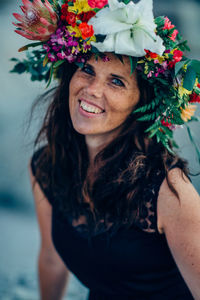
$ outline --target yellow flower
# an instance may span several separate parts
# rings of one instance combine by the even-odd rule
[[[191,93],[193,92],[186,89],[182,87],[184,86],[179,86],[178,91],[180,96],[183,97],[183,95],[188,95],[193,94]]]
[[[145,63],[144,74],[148,74],[149,72],[149,70],[148,63]]]
[[[78,26],[73,27],[71,26],[67,26],[67,28],[70,33],[75,32],[75,34],[76,32],[75,37],[81,38],[80,37],[82,38],[82,35],[80,29],[79,30]]]
[[[153,61],[157,60],[159,63],[160,64],[161,64],[166,60],[164,56],[157,55],[157,56],[158,57],[154,58],[150,56],[145,56],[145,57],[148,61],[152,61],[153,59]],[[138,62],[141,63],[141,61]]]
[[[139,60],[138,63],[144,63],[146,61],[142,60]]]
[[[78,13],[91,11],[93,9],[88,5],[88,1],[86,0],[76,0],[75,4],[74,2],[73,5],[74,6],[69,6],[68,9],[69,12],[72,12],[78,14]]]
[[[181,111],[181,117],[184,122],[188,122],[195,113],[195,112],[197,108],[197,106],[196,105],[188,104],[187,107],[186,106],[184,110],[182,107],[180,107]]]

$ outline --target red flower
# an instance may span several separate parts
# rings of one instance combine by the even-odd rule
[[[82,34],[82,37],[84,40],[94,35],[94,30],[92,25],[89,25],[85,22],[84,22],[80,24],[79,27],[80,30]]]
[[[61,9],[61,13],[64,17],[68,12],[68,3],[66,3],[62,5]],[[62,17],[62,16],[61,15],[61,17]]]
[[[165,18],[165,23],[163,29],[164,30],[169,30],[175,27],[175,26],[171,24],[170,20],[166,17]]]
[[[66,3],[62,5],[61,10],[61,19],[62,21],[66,21],[66,17],[68,12],[68,3]]]
[[[153,59],[158,57],[158,54],[156,53],[154,53],[148,50],[144,49],[147,54],[146,55],[147,58],[151,57]]]
[[[171,124],[168,119],[162,119],[161,122],[162,125],[169,128],[172,126],[172,122]]]
[[[88,0],[88,3],[91,8],[97,8],[101,9],[102,8],[106,5],[108,4],[108,0]]]
[[[200,95],[199,95],[194,92],[190,95],[190,101],[188,102],[193,103],[200,103]],[[200,83],[198,83],[197,86],[200,90]]]
[[[175,67],[173,66],[175,66],[177,62],[181,61],[183,56],[183,52],[179,50],[175,50],[173,53],[173,60],[169,62],[168,67],[169,68],[171,69]]]
[[[65,18],[65,19],[69,25],[72,25],[70,26],[75,27],[76,23],[76,14],[72,13],[73,12],[68,12]]]
[[[179,32],[177,32],[179,31],[175,29],[170,37],[171,40],[175,42],[175,40]]]
[[[85,13],[83,12],[79,14],[78,15],[78,19],[79,19],[83,22],[88,22],[96,13],[93,11],[90,11],[86,12]]]
[[[183,52],[180,50],[175,50],[173,53],[173,59],[176,61],[174,62],[178,62],[181,61],[183,56]]]
[[[188,102],[193,103],[200,103],[200,95],[195,94],[197,93],[192,93],[190,96],[190,101]]]

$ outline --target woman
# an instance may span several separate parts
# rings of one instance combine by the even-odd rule
[[[145,92],[139,89],[136,74],[130,75],[130,63],[126,56],[122,64],[114,55],[109,54],[109,62],[97,61],[92,56],[82,70],[77,68],[69,83],[69,111],[67,103],[67,90],[69,75],[66,73],[50,109],[51,113],[48,128],[44,125],[43,130],[47,135],[51,135],[52,144],[36,153],[32,160],[32,170],[40,185],[34,183],[34,178],[31,171],[32,182],[42,239],[39,261],[40,281],[42,299],[58,299],[62,293],[67,275],[67,269],[61,261],[60,257],[87,287],[97,290],[91,299],[191,299],[199,299],[199,225],[200,199],[193,186],[184,174],[187,174],[185,163],[179,158],[170,154],[154,141],[148,141],[140,123],[136,125],[135,116],[131,118],[130,114],[142,99],[140,94]],[[111,234],[109,219],[105,229],[98,218],[97,227],[92,234],[93,247],[87,243],[87,230],[80,224],[85,224],[85,216],[91,217],[87,212],[88,208],[77,204],[80,192],[85,196],[85,203],[90,202],[91,208],[95,209],[93,199],[89,198],[92,194],[100,210],[112,212],[117,221],[123,221],[123,217],[129,217],[129,223],[133,218],[137,207],[141,206],[142,215],[130,229],[123,229],[111,236],[110,248],[106,249],[106,234]],[[56,214],[60,205],[62,210],[66,209],[59,197],[64,186],[69,184],[70,206],[77,205],[79,218],[74,217],[71,225],[67,224],[61,214]],[[51,185],[48,180],[45,188],[45,178],[38,167],[38,158],[41,158],[44,175],[52,170],[58,177],[57,184]],[[50,152],[49,147],[56,147],[55,152],[58,156],[56,164],[52,169],[47,160]],[[78,172],[80,166],[84,172],[88,171],[88,180],[80,188],[81,182]],[[93,174],[98,166],[102,167],[96,170],[98,178],[94,186],[94,192],[90,194],[88,184],[96,179]],[[168,178],[179,197],[170,188],[165,177],[167,164],[174,168],[166,173]],[[95,164],[95,156],[101,152],[100,161]],[[54,247],[51,238],[51,224],[52,226]],[[70,147],[68,139],[75,139]],[[51,190],[60,185],[60,190],[56,191]],[[52,209],[55,216],[51,219]],[[72,133],[70,137],[69,126]],[[54,246],[60,255],[59,257]],[[53,197],[54,192],[57,196]]]
[[[71,54],[62,52],[62,65],[59,70],[60,82],[48,110],[42,127],[36,140],[36,144],[45,140],[45,145],[35,152],[31,160],[30,172],[41,235],[41,246],[39,258],[39,271],[41,299],[62,299],[69,272],[73,272],[90,290],[89,300],[132,299],[139,300],[200,299],[200,197],[192,185],[188,177],[187,163],[173,152],[171,140],[174,126],[182,124],[190,119],[194,110],[190,103],[198,102],[199,84],[195,77],[191,91],[188,81],[179,82],[175,74],[187,75],[187,63],[177,65],[182,59],[182,54],[176,43],[177,31],[168,19],[157,19],[157,33],[161,30],[160,36],[155,34],[153,18],[146,23],[146,19],[152,13],[147,14],[146,7],[152,2],[136,4],[110,1],[108,6],[90,18],[88,25],[83,23],[83,15],[77,15],[77,2],[62,6],[61,19],[67,18],[67,24],[73,27],[74,33],[70,35],[70,28],[63,39],[61,26],[43,47],[47,52],[47,59],[52,59],[54,68],[61,64],[54,61],[51,50],[60,54],[59,44],[70,36],[70,46],[78,25],[83,37],[91,39],[99,51],[98,59],[96,50],[82,57],[82,65],[71,63],[75,50]],[[124,26],[123,37],[114,31],[118,17],[131,20],[133,13],[138,11],[142,25],[136,21],[134,30]],[[105,34],[105,30],[110,30],[112,24],[112,31],[102,41],[98,40],[98,34]],[[196,65],[191,60],[188,68]],[[97,34],[93,39],[92,27]],[[132,46],[124,42],[130,39]],[[87,12],[83,11],[85,21]],[[82,39],[78,39],[81,48]],[[73,18],[79,18],[76,23]]]

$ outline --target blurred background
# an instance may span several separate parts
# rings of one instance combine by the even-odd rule
[[[18,48],[26,44],[26,40],[14,33],[14,27],[11,22],[14,21],[13,12],[19,12],[19,5],[22,1],[10,0],[0,0],[0,34],[1,38],[0,57],[1,61],[0,68],[0,136],[1,140],[0,153],[0,299],[5,300],[35,300],[39,299],[37,279],[37,255],[39,247],[39,235],[34,206],[28,174],[28,163],[33,151],[33,142],[41,121],[41,117],[35,118],[29,130],[27,131],[31,106],[35,98],[44,92],[45,85],[31,82],[28,75],[17,75],[8,72],[13,68],[13,63],[8,60],[13,57],[23,58],[23,54],[17,52]],[[200,0],[154,0],[155,15],[167,15],[178,28],[181,33],[189,42],[192,51],[187,55],[200,60],[200,40],[199,36],[200,22]],[[181,147],[180,155],[189,160],[190,168],[192,172],[196,172],[200,170],[194,150],[189,143],[185,129],[178,129],[176,132],[176,138],[177,142]],[[66,299],[71,300],[86,300],[88,292],[73,275],[70,280]],[[196,141],[200,148],[200,124],[191,124],[190,127],[196,132]],[[200,194],[200,176],[192,177],[193,183]],[[200,110],[198,107],[198,112],[200,115]]]

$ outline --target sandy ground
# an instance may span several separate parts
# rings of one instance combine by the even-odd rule
[[[1,208],[0,215],[0,300],[39,300],[37,277],[37,255],[39,247],[39,233],[36,218],[32,215],[27,215],[6,209]],[[88,292],[86,288],[71,274],[70,280],[65,299],[70,300],[86,300]]]

